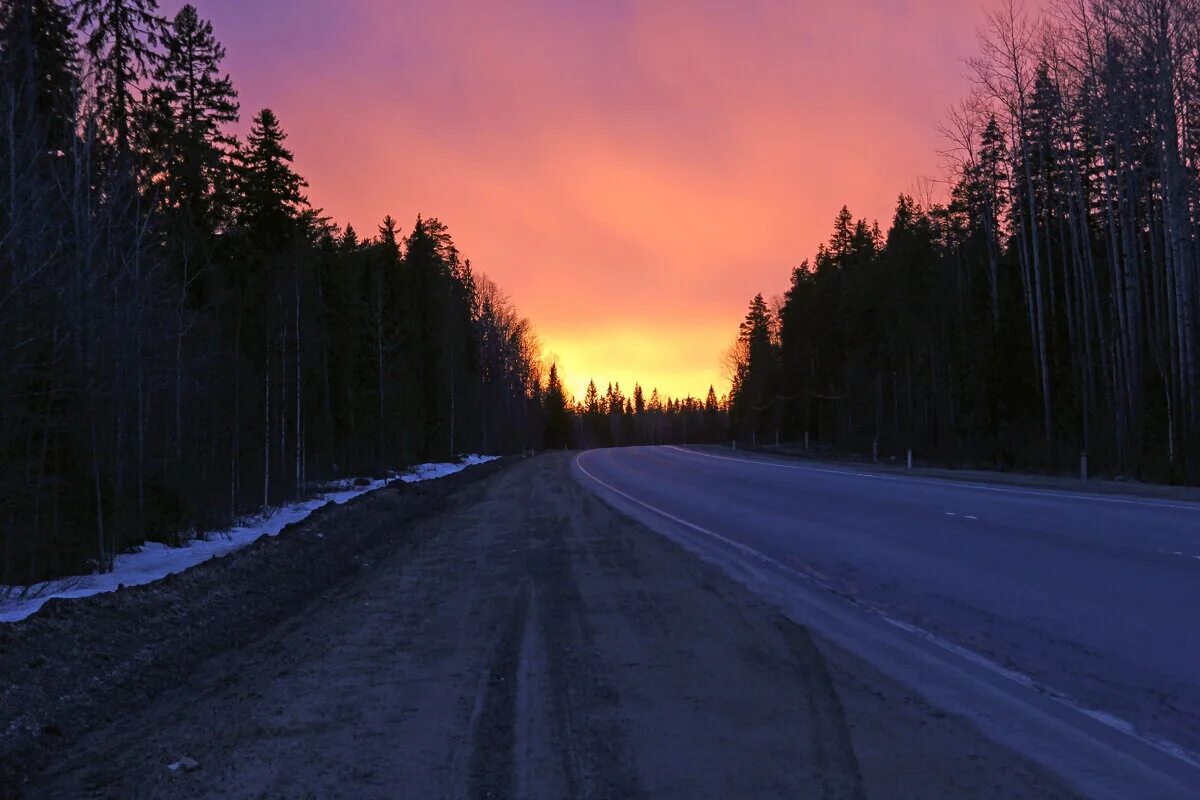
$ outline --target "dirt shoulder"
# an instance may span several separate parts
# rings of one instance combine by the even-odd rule
[[[257,634],[174,675],[174,685],[136,695],[125,689],[106,695],[107,716],[57,748],[45,744],[39,766],[22,786],[26,797],[74,798],[711,797],[1068,797],[1052,779],[984,740],[964,722],[937,714],[849,657],[822,644],[717,570],[613,510],[571,479],[565,454],[550,454],[444,484],[436,513],[403,513],[403,493],[353,505],[325,522],[349,529],[374,529],[390,544],[353,557],[353,571],[313,592],[302,608],[258,625]],[[262,571],[240,576],[252,587],[290,577]],[[7,653],[39,640],[27,629],[9,636]],[[195,770],[172,772],[166,767],[186,754],[200,764]]]
[[[465,487],[499,470],[505,462],[497,461],[436,481],[413,484],[398,483],[339,505],[330,502],[303,520],[226,557],[214,559],[151,584],[81,599],[53,600],[25,621],[0,626],[0,799],[16,793],[23,779],[64,748],[81,732],[120,720],[131,710],[146,706],[165,690],[188,682],[199,664],[220,653],[237,650],[262,637],[271,627],[301,611],[320,593],[383,555],[407,551],[420,543],[406,531],[405,523],[440,512]]]

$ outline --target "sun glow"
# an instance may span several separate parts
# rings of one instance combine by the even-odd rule
[[[912,190],[918,177],[942,173],[933,121],[967,90],[961,58],[974,52],[981,7],[955,2],[681,4],[672,2],[593,4],[522,0],[506,3],[400,4],[368,0],[331,6],[316,0],[277,1],[205,0],[203,8],[224,43],[246,117],[267,104],[279,114],[314,202],[337,221],[369,234],[389,212],[407,229],[418,212],[442,218],[473,265],[499,282],[562,364],[577,395],[589,380],[639,381],[676,396],[729,390],[719,362],[752,295],[783,292],[789,267],[812,255],[844,202],[857,215],[887,223],[898,192]],[[163,2],[167,14],[183,3]]]

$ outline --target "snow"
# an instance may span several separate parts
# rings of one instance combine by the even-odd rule
[[[269,513],[243,518],[240,525],[227,530],[210,532],[205,539],[195,539],[180,548],[149,542],[134,552],[116,555],[111,573],[74,576],[25,587],[0,585],[0,623],[19,621],[31,615],[51,598],[79,598],[114,591],[120,586],[128,587],[146,584],[197,565],[215,557],[221,557],[248,545],[263,536],[275,536],[287,525],[302,520],[330,501],[339,504],[387,485],[385,480],[376,479],[363,486],[356,486],[353,478],[330,485],[336,489],[308,500],[272,509]],[[495,456],[468,455],[456,463],[428,463],[415,466],[392,476],[409,484],[439,478],[459,472],[465,468],[495,460]]]
[[[422,464],[412,468],[399,477],[405,482],[410,483],[443,477],[460,471],[466,467],[482,464],[495,459],[495,456],[468,455],[458,463],[442,463]]]

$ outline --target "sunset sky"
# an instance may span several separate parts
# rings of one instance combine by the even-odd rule
[[[397,3],[390,0],[193,0],[224,44],[246,120],[260,107],[271,106],[282,120],[314,204],[366,235],[390,212],[408,229],[417,212],[442,218],[473,265],[499,283],[536,328],[547,352],[559,358],[569,390],[580,396],[590,376],[601,386],[616,379],[630,392],[635,379],[673,395],[728,391],[720,361],[754,292],[775,295],[786,289],[789,267],[812,255],[842,204],[886,227],[897,194],[941,173],[937,122],[969,87],[962,59],[974,52],[986,4],[948,0],[852,2],[586,2],[538,0]],[[172,15],[183,2],[170,1],[162,9]]]

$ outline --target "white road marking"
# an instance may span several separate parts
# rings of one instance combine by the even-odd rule
[[[1155,551],[1161,554],[1168,555],[1196,560],[1200,560],[1200,555],[1192,554],[1180,551],[1169,551],[1158,547]]]
[[[965,658],[996,674],[1027,688],[1031,688],[1065,707],[1089,717],[1112,729],[1193,767],[1200,767],[1200,756],[1171,741],[1141,734],[1128,721],[1089,707],[1066,694],[1023,674],[1010,669],[970,649],[953,643],[918,626],[891,617],[881,610],[856,599],[854,605],[876,616],[886,623],[916,635],[948,652]],[[806,574],[788,566],[753,548],[679,517],[635,497],[602,480],[586,468],[582,462],[584,456],[594,451],[585,451],[575,457],[574,462],[577,468],[592,481],[624,499],[668,520],[716,540],[747,556],[845,599],[813,576]],[[724,459],[738,461],[747,459]]]
[[[948,516],[952,517],[957,516],[956,512],[945,512],[945,515]]]
[[[966,489],[999,493],[1123,504],[1200,512],[1200,503],[1188,505],[1156,500],[1146,500],[1098,495],[1075,494],[1050,490],[1041,490],[1001,487],[961,481],[930,478],[885,475],[873,473],[786,464],[747,458],[734,458],[707,453],[667,444],[667,449],[694,456],[751,465],[846,476],[851,476],[877,480],[930,484],[935,484],[947,488]]]

